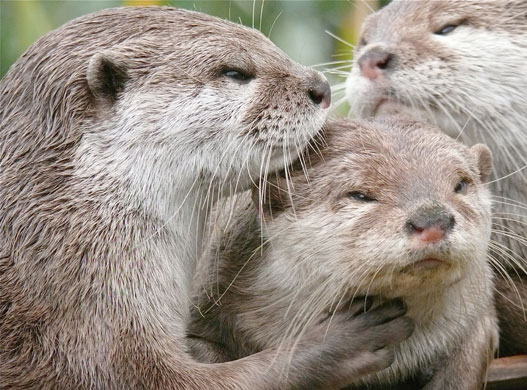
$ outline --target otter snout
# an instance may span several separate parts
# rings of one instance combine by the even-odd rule
[[[455,217],[441,206],[436,206],[434,207],[422,207],[420,208],[410,216],[406,222],[406,228],[410,236],[415,236],[422,241],[428,243],[432,243],[440,241],[455,225]]]
[[[358,64],[360,68],[362,75],[370,80],[374,80],[383,74],[382,73],[392,65],[393,65],[393,61],[394,55],[383,49],[378,47],[369,50],[364,53],[358,60]]]
[[[329,83],[324,76],[317,76],[319,77],[314,77],[308,90],[309,97],[315,104],[320,106],[323,110],[329,107],[331,103],[331,91]]]

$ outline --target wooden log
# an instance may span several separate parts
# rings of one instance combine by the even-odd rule
[[[496,359],[492,362],[487,374],[487,390],[527,390],[527,355],[519,355],[515,356]]]

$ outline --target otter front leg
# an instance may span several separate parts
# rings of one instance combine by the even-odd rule
[[[394,353],[390,347],[396,345],[410,337],[414,329],[413,321],[406,315],[406,309],[401,300],[393,300],[374,309],[364,312],[365,306],[364,302],[354,302],[346,313],[340,311],[311,329],[300,341],[299,348],[295,348],[295,366],[290,366],[300,373],[304,379],[300,388],[305,389],[338,389],[358,381],[361,377],[384,369],[391,365],[394,359]],[[315,372],[308,367],[315,367]],[[312,346],[307,349],[305,345]]]
[[[492,315],[488,315],[481,320],[466,340],[451,354],[445,357],[436,363],[434,371],[431,378],[422,390],[476,390],[483,389],[486,378],[486,372],[490,362],[492,360],[498,341],[498,329],[496,316],[493,312]]]
[[[285,344],[277,352],[263,351],[257,354],[261,356],[270,355],[274,363],[273,367],[267,367],[266,370],[274,373],[271,378],[280,382],[271,385],[270,378],[266,382],[269,388],[285,388],[318,389],[341,388],[359,380],[363,376],[386,368],[392,364],[394,356],[390,346],[400,343],[412,334],[414,326],[412,320],[405,315],[406,309],[400,300],[393,300],[371,310],[364,311],[369,304],[362,301],[355,301],[348,310],[341,310],[323,319],[297,339]],[[228,346],[195,335],[187,340],[193,357],[202,362],[215,363],[230,361],[241,357],[239,353],[231,353],[237,346]]]
[[[234,387],[235,388],[256,390],[293,389],[340,389],[359,380],[363,376],[382,370],[390,366],[394,360],[394,353],[390,347],[400,343],[410,337],[414,329],[413,321],[406,315],[406,309],[400,300],[393,300],[371,310],[364,312],[364,304],[354,304],[348,313],[338,312],[310,329],[294,343],[285,345],[284,348],[272,348],[241,359],[229,362],[209,365],[227,369],[227,373],[232,373],[232,367],[238,368],[237,372],[241,373],[238,378],[234,378],[238,384],[250,379],[250,387]],[[261,359],[258,365],[255,358]],[[264,371],[263,376],[260,370]],[[241,372],[240,367],[244,368]]]
[[[394,300],[366,312],[355,309],[351,313],[339,312],[319,322],[290,344],[267,349],[239,359],[215,364],[196,362],[185,354],[170,355],[163,343],[148,344],[145,340],[134,336],[123,340],[115,369],[121,376],[114,386],[108,386],[104,389],[138,388],[152,390],[199,390],[203,389],[230,390],[339,389],[365,375],[385,368],[392,364],[394,357],[390,347],[407,339],[412,333],[414,328],[413,321],[405,315],[406,309],[400,300]],[[218,344],[210,350],[212,354],[222,347]]]

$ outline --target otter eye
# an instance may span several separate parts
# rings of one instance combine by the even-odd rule
[[[361,192],[357,191],[354,191],[347,194],[347,197],[351,199],[363,202],[373,202],[377,200],[375,199],[370,197]]]
[[[449,24],[442,27],[442,28],[437,31],[434,32],[434,34],[439,35],[446,35],[450,33],[455,30],[458,26],[459,25]]]
[[[362,37],[361,39],[360,37],[359,46],[363,46],[367,45],[367,43],[366,39]]]
[[[469,184],[469,180],[467,179],[461,179],[454,189],[455,193],[461,194],[465,194],[467,192],[467,188]]]
[[[253,79],[255,77],[251,75],[242,71],[233,69],[228,69],[223,72],[223,74],[225,77],[229,78],[241,83],[246,83]]]

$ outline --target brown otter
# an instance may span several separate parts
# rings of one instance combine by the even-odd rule
[[[492,185],[494,195],[493,232],[490,253],[497,274],[496,287],[496,300],[501,332],[499,354],[527,353],[527,168],[527,62],[527,2],[523,0],[500,1],[455,0],[435,1],[396,1],[368,17],[363,26],[359,45],[356,49],[354,65],[347,80],[347,95],[353,114],[362,117],[396,112],[405,113],[437,125],[450,135],[469,145],[480,142],[487,144],[494,151],[495,175]]]
[[[270,349],[240,361],[214,365],[198,363],[188,356],[184,338],[189,309],[190,289],[208,210],[217,197],[245,188],[262,173],[273,171],[287,164],[324,123],[330,101],[328,82],[317,72],[294,63],[259,32],[203,14],[168,8],[126,8],[101,11],[75,20],[50,33],[33,45],[12,67],[0,84],[0,389],[263,389],[317,387],[322,383],[345,384],[355,377],[391,364],[390,352],[372,349],[384,345],[384,338],[373,336],[365,354],[349,348],[360,329],[377,322],[384,333],[395,333],[395,341],[407,338],[412,330],[403,308],[393,303],[381,311],[356,316],[340,313],[331,324],[323,319],[306,332],[291,359],[291,352]],[[288,376],[280,375],[287,364]]]
[[[480,389],[483,383],[487,364],[493,353],[498,331],[492,301],[492,270],[486,259],[491,223],[491,200],[485,184],[491,172],[491,152],[482,144],[468,148],[429,126],[399,119],[365,121],[343,120],[327,125],[325,144],[318,143],[297,165],[295,170],[270,181],[266,186],[262,216],[252,204],[234,202],[234,215],[226,208],[228,223],[218,221],[218,237],[203,261],[204,266],[199,279],[190,329],[191,343],[195,356],[206,361],[233,360],[293,340],[323,312],[331,312],[351,298],[373,294],[385,298],[402,297],[416,326],[414,334],[395,348],[395,363],[387,369],[359,380],[363,384],[392,387],[406,380],[425,382],[425,389]]]

